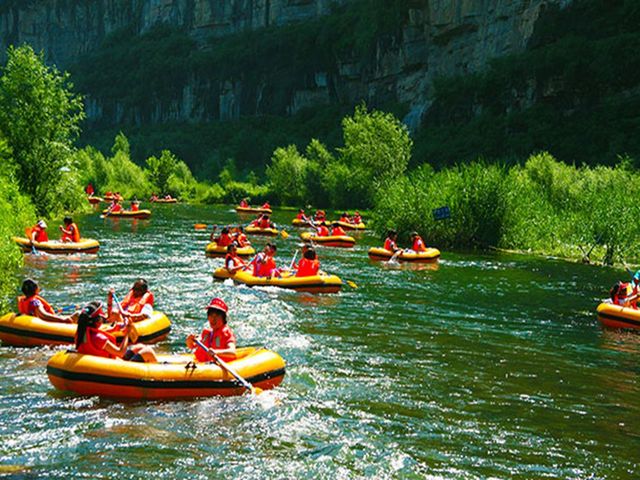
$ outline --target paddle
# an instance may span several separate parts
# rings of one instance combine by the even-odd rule
[[[283,239],[287,239],[289,236],[289,235],[284,229],[280,231],[280,234]]]
[[[102,214],[101,213],[100,218],[105,218],[111,214],[112,212],[113,206],[110,206],[107,210],[106,214]]]
[[[197,345],[202,349],[222,368],[229,373],[245,388],[250,392],[255,395],[259,395],[263,391],[259,387],[255,387],[246,380],[241,376],[231,367],[222,360],[213,350],[208,348],[198,339],[194,338]]]
[[[294,255],[290,263],[289,270],[292,270],[295,262],[295,260],[299,251],[297,248],[296,251],[295,250]]]
[[[122,317],[125,322],[131,322],[131,329],[128,335],[132,343],[136,343],[139,337],[137,330],[134,323],[127,317],[124,315],[126,315],[123,308],[117,298],[115,292],[113,292],[112,296],[115,303]]]

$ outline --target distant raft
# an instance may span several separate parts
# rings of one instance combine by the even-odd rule
[[[428,263],[438,262],[441,252],[435,248],[427,248],[427,251],[417,252],[404,250],[395,258],[401,262]],[[388,260],[392,258],[394,252],[383,248],[374,247],[369,249],[368,254],[372,260]]]
[[[292,275],[280,277],[257,277],[246,271],[240,270],[234,273],[230,273],[226,268],[219,268],[214,271],[214,279],[221,280],[232,279],[234,282],[244,284],[251,287],[256,286],[271,286],[294,290],[299,292],[318,293],[338,293],[342,287],[342,280],[337,276],[324,274],[311,276],[297,277]]]
[[[92,196],[88,196],[87,199],[89,203],[93,205],[98,204],[104,200],[100,197]]]
[[[244,213],[248,214],[261,213],[267,213],[271,214],[272,213],[272,209],[268,208],[254,207],[243,207],[237,206],[235,209],[237,213]]]
[[[327,224],[331,223],[336,223],[344,229],[347,230],[365,230],[366,228],[365,224],[362,222],[355,224],[347,222],[339,221],[335,221],[337,222],[327,222]]]
[[[127,210],[122,210],[115,212],[111,212],[110,213],[108,209],[104,209],[102,213],[107,217],[120,218],[125,218],[148,219],[151,215],[151,211],[144,209],[135,211]]]
[[[39,318],[26,315],[18,315],[13,312],[0,317],[0,340],[6,345],[29,347],[48,345],[73,344],[77,328],[76,324],[53,322],[46,321]],[[133,323],[136,332],[139,336],[137,341],[149,344],[164,340],[170,332],[171,324],[168,318],[162,312],[154,312],[150,318]],[[122,332],[113,332],[117,340],[122,338]]]
[[[141,363],[82,354],[70,350],[57,352],[47,363],[47,374],[52,385],[59,390],[73,392],[80,395],[96,396],[112,398],[147,400],[243,395],[247,390],[234,377],[215,363],[196,363],[193,355],[158,355],[159,363]],[[246,347],[237,349],[237,358],[225,362],[242,377],[254,386],[265,390],[278,386],[283,380],[285,373],[285,363],[281,356],[274,352],[265,348]]]
[[[56,240],[52,240],[45,242],[33,242],[33,247],[31,240],[25,237],[12,237],[13,240],[25,253],[32,252],[34,247],[37,252],[44,252],[50,254],[73,254],[77,253],[94,254],[98,252],[100,245],[98,241],[93,239],[84,238],[79,242],[63,242]]]
[[[215,241],[208,244],[205,249],[205,254],[209,257],[222,257],[226,255],[227,251],[227,246],[218,246]],[[251,245],[237,248],[236,253],[240,256],[251,256],[256,254],[255,250]]]
[[[607,302],[602,302],[597,308],[597,313],[598,319],[604,328],[605,327],[615,329],[640,329],[640,310],[629,307],[625,307]]]
[[[350,248],[355,247],[356,241],[353,237],[349,236],[318,236],[313,234],[309,232],[304,232],[300,234],[301,239],[305,241],[310,241],[319,245],[331,247],[346,248]]]
[[[263,228],[252,226],[248,226],[243,230],[247,234],[255,235],[272,236],[277,236],[280,231],[274,228]]]
[[[160,198],[162,199],[156,199],[149,201],[153,203],[164,204],[173,204],[178,203],[178,200],[176,198],[172,198],[168,199]]]

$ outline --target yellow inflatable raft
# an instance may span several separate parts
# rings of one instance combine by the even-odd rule
[[[49,322],[38,318],[25,315],[17,315],[12,312],[0,317],[0,340],[7,345],[20,346],[34,346],[68,344],[73,344],[77,328],[76,324]],[[164,340],[170,332],[171,324],[168,318],[162,312],[154,312],[151,318],[134,323],[135,330],[139,336],[137,342],[150,344]],[[122,332],[115,332],[116,339],[122,338]]]
[[[51,240],[47,242],[33,242],[33,247],[35,247],[36,251],[45,252],[49,254],[69,254],[80,253],[93,254],[98,252],[99,248],[99,242],[93,239],[85,238],[78,242],[63,242],[56,240]],[[32,252],[32,244],[30,240],[25,237],[13,237],[13,240],[25,253]]]
[[[342,286],[342,280],[338,277],[334,275],[318,275],[302,277],[296,277],[291,275],[280,277],[256,277],[252,273],[241,270],[231,274],[226,268],[219,268],[214,271],[214,278],[218,280],[224,280],[231,278],[235,282],[244,284],[250,286],[273,286],[302,292],[317,293],[335,293],[339,292]]]
[[[349,223],[347,222],[338,221],[334,222],[330,222],[332,223],[336,223],[344,229],[347,230],[365,230],[366,228],[365,224],[361,222],[361,223],[357,224]],[[329,224],[329,222],[326,223]]]
[[[600,322],[604,327],[618,329],[640,329],[640,310],[629,307],[625,307],[607,302],[602,302],[597,308],[597,315]]]
[[[94,196],[88,196],[87,199],[89,203],[93,205],[98,204],[104,200],[100,197]]]
[[[158,355],[159,363],[140,363],[81,354],[71,351],[59,351],[47,362],[47,374],[54,387],[60,390],[73,392],[82,395],[97,395],[102,397],[135,399],[139,400],[187,398],[211,396],[225,396],[242,395],[247,391],[232,375],[214,363],[195,363],[194,355]],[[251,384],[264,390],[274,388],[282,382],[285,374],[285,362],[277,353],[263,348],[247,347],[237,349],[237,358],[226,363]]]
[[[279,232],[277,229],[273,228],[261,228],[253,226],[247,226],[244,230],[246,234],[258,235],[271,236],[277,236]]]
[[[135,211],[127,210],[123,210],[116,212],[111,212],[110,214],[108,209],[104,209],[102,213],[107,217],[122,218],[129,218],[146,219],[151,216],[151,211],[146,209],[139,210]]]
[[[149,201],[153,203],[164,204],[173,204],[178,203],[178,200],[175,198],[168,199],[161,198],[159,199],[151,200]]]
[[[205,254],[210,257],[218,257],[225,256],[227,252],[227,246],[218,246],[216,242],[211,242],[206,246],[205,250]],[[236,252],[240,256],[251,256],[256,254],[255,249],[251,246],[244,246],[246,247],[237,248]]]
[[[439,250],[435,248],[427,248],[427,250],[422,252],[418,252],[403,250],[401,254],[396,257],[397,261],[404,262],[427,263],[437,262],[441,254]],[[372,260],[388,260],[392,258],[394,252],[381,248],[374,247],[369,249],[368,254]]]
[[[237,206],[236,208],[236,212],[241,213],[251,214],[258,213],[267,213],[271,214],[272,213],[272,209],[268,208],[254,207],[243,207]]]
[[[331,247],[348,248],[352,248],[356,244],[356,240],[352,237],[348,236],[317,236],[309,232],[304,232],[299,235],[305,241],[310,241],[319,245]]]

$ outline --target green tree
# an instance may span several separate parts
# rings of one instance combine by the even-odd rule
[[[7,51],[7,61],[0,78],[0,127],[12,151],[16,167],[16,177],[23,191],[32,198],[40,215],[64,209],[68,206],[58,195],[57,186],[63,180],[63,175],[73,168],[71,161],[73,143],[80,131],[79,125],[84,117],[83,105],[80,97],[73,93],[68,73],[59,73],[54,67],[46,67],[42,53],[38,54],[28,45],[17,47],[10,46]],[[83,195],[81,190],[70,193],[72,197]]]
[[[130,144],[128,139],[121,130],[115,137],[113,147],[112,145],[111,151],[114,156],[119,152],[125,153],[130,158]]]
[[[285,148],[277,148],[274,152],[271,160],[271,164],[266,168],[266,175],[272,192],[282,203],[290,205],[301,205],[306,201],[307,193],[306,183],[307,179],[308,165],[307,159],[302,156],[295,145],[290,145]]]
[[[361,105],[355,108],[354,115],[345,117],[342,122],[344,143],[344,147],[338,149],[341,162],[349,168],[350,174],[345,180],[352,195],[353,200],[362,206],[372,206],[375,193],[384,183],[399,177],[404,173],[411,156],[412,142],[407,129],[393,114],[377,111],[367,111],[366,105]]]
[[[158,193],[163,194],[168,191],[168,187],[169,179],[176,169],[178,160],[175,155],[168,150],[162,150],[160,157],[151,156],[146,160],[148,178],[158,191]]]

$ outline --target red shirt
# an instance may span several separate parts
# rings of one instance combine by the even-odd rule
[[[208,324],[203,330],[200,337],[201,342],[207,347],[216,350],[223,350],[229,348],[231,343],[235,344],[236,340],[232,330],[226,325],[219,329],[212,331],[211,327]],[[211,358],[207,352],[202,350],[200,347],[196,347],[195,354],[197,360],[203,362],[210,361]]]
[[[339,226],[335,226],[337,227],[333,227],[331,234],[333,236],[346,236],[346,234],[344,230]]]

